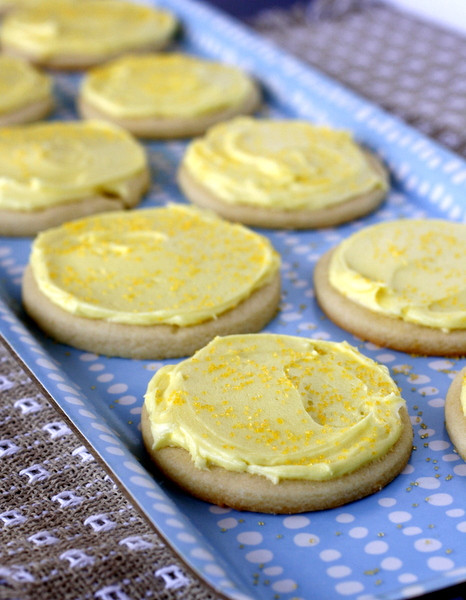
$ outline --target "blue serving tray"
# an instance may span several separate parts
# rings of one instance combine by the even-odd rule
[[[109,471],[144,513],[155,528],[189,566],[219,594],[235,600],[381,599],[398,599],[412,597],[466,581],[466,466],[454,450],[444,427],[444,398],[454,374],[466,364],[464,360],[414,357],[359,341],[326,319],[315,302],[312,281],[314,265],[322,253],[359,228],[383,220],[404,217],[442,217],[457,221],[466,221],[466,163],[390,115],[287,54],[213,8],[190,0],[166,0],[162,4],[174,11],[184,25],[178,48],[187,52],[236,64],[251,72],[263,86],[266,103],[260,115],[274,117],[297,117],[348,129],[385,161],[392,175],[390,194],[382,207],[372,215],[342,226],[316,231],[263,231],[282,255],[283,298],[279,315],[267,326],[266,331],[341,341],[345,339],[388,367],[407,401],[414,429],[415,448],[408,466],[399,477],[377,494],[337,509],[291,516],[271,516],[224,509],[199,501],[177,490],[153,468],[143,450],[139,426],[143,395],[150,377],[165,361],[138,361],[98,356],[58,344],[46,338],[24,314],[20,298],[21,275],[28,261],[31,239],[0,238],[0,332],[57,406],[103,460]],[[175,182],[175,173],[186,146],[186,141],[146,142],[154,182],[140,208],[184,201]],[[74,102],[81,75],[55,74],[58,107],[52,119],[76,119]]]

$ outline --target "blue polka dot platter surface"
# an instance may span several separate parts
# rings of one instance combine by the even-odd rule
[[[315,303],[312,278],[318,256],[356,230],[373,223],[394,218],[434,216],[459,221],[466,220],[466,163],[384,112],[286,54],[219,12],[186,0],[170,0],[163,3],[178,15],[183,25],[179,49],[233,63],[251,72],[262,85],[267,102],[260,115],[272,117],[298,117],[347,129],[382,158],[391,172],[391,188],[387,200],[376,213],[340,227],[313,231],[264,231],[282,257],[283,296],[279,314],[267,327],[266,331],[338,341],[347,340],[368,356],[387,366],[406,399],[415,435],[414,449],[408,465],[392,483],[368,498],[332,510],[288,516],[263,515],[220,508],[192,498],[179,491],[152,468],[144,452],[139,427],[143,396],[149,379],[164,362],[105,358],[50,341],[29,321],[22,310],[20,298],[21,277],[29,256],[31,239],[0,238],[0,272],[3,283],[0,299],[1,333],[67,417],[72,421],[159,531],[191,567],[218,592],[231,599],[297,600],[347,598],[360,600],[408,598],[466,581],[466,466],[451,444],[444,426],[445,394],[456,372],[465,365],[465,360],[414,357],[359,341],[328,321]],[[175,182],[175,173],[187,142],[145,142],[153,172],[153,184],[141,207],[160,206],[170,202],[185,202]],[[58,107],[51,119],[76,119],[75,100],[81,75],[54,74]]]

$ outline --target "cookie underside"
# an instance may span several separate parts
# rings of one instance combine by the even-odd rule
[[[100,64],[129,52],[134,53],[142,53],[163,50],[171,43],[171,35],[170,39],[166,39],[132,48],[124,48],[104,54],[90,55],[75,53],[45,56],[20,48],[3,44],[2,50],[6,55],[21,58],[39,67],[73,71],[86,69]]]
[[[452,382],[446,396],[445,407],[445,414],[446,428],[450,438],[454,445],[459,455],[466,461],[466,417],[463,412],[460,397],[463,378],[466,373],[466,367],[458,373]]]
[[[26,104],[18,108],[2,114],[0,114],[0,126],[2,127],[33,122],[41,119],[45,117],[50,113],[54,106],[54,101],[51,97],[36,101],[34,99]]]
[[[386,196],[386,190],[378,189],[349,199],[329,207],[312,210],[307,209],[289,210],[264,208],[245,204],[233,205],[225,202],[218,198],[208,189],[196,180],[190,171],[182,164],[178,172],[178,183],[182,191],[191,202],[203,208],[211,209],[224,218],[247,225],[268,228],[293,229],[308,229],[335,226],[363,216],[373,211],[379,206]],[[384,166],[372,153],[365,152],[373,169],[386,180],[388,176]]]
[[[109,121],[122,127],[139,137],[167,139],[193,136],[202,134],[211,126],[219,122],[224,121],[239,115],[251,114],[259,108],[261,96],[258,88],[254,85],[252,92],[239,104],[220,111],[194,117],[174,117],[160,118],[156,117],[136,118],[118,118],[104,111],[83,99],[79,99],[79,109],[82,116],[86,118],[98,118]]]
[[[175,325],[159,324],[146,326],[142,325],[130,325],[76,316],[62,309],[50,301],[39,289],[30,266],[24,272],[22,291],[25,310],[41,329],[58,341],[83,350],[109,356],[143,359],[159,359],[181,357],[189,355],[205,345],[216,336],[237,333],[254,333],[261,330],[276,314],[280,300],[281,287],[279,274],[269,283],[256,290],[252,295],[233,308],[213,319],[199,324],[183,327]]]
[[[377,492],[395,478],[405,467],[411,454],[413,434],[409,417],[405,408],[401,408],[402,429],[401,436],[394,445],[384,456],[365,465],[354,472],[326,481],[283,480],[276,485],[263,476],[246,473],[232,472],[216,465],[206,469],[198,469],[194,464],[188,451],[178,447],[167,447],[156,450],[152,449],[153,441],[147,409],[143,406],[141,423],[143,440],[146,448],[152,459],[161,471],[182,488],[194,496],[211,503],[240,510],[278,514],[290,514],[334,508]]]
[[[46,229],[60,225],[65,222],[99,213],[133,208],[138,204],[142,196],[148,188],[150,183],[150,177],[148,171],[144,172],[128,179],[129,191],[125,198],[109,195],[94,195],[75,201],[63,204],[59,204],[35,211],[28,211],[0,210],[0,235],[13,237],[30,236]]]
[[[329,280],[329,268],[332,254],[332,250],[323,255],[316,264],[314,275],[314,284],[317,301],[324,312],[333,322],[343,329],[355,335],[361,339],[369,341],[377,345],[412,354],[439,356],[457,356],[466,354],[466,330],[455,330],[447,332],[438,329],[404,321],[400,318],[381,315],[356,303],[344,296],[332,286]]]

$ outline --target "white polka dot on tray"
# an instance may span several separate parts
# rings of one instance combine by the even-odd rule
[[[447,571],[453,569],[455,565],[454,561],[449,558],[442,556],[434,556],[436,557],[431,557],[427,560],[427,564],[430,569],[434,571]]]
[[[111,394],[120,394],[126,392],[128,389],[128,385],[123,383],[117,383],[112,385],[107,388],[107,392]]]
[[[106,373],[102,374],[97,377],[97,381],[104,383],[107,383],[113,380],[115,376],[113,374],[109,373]]]
[[[315,546],[320,543],[320,538],[316,535],[312,533],[303,532],[295,535],[293,539],[294,544],[300,547],[306,547]]]
[[[263,536],[261,533],[254,531],[249,531],[247,532],[243,532],[237,535],[237,540],[240,544],[249,545],[257,545],[263,542]]]
[[[416,526],[411,526],[407,527],[404,527],[402,530],[403,534],[407,536],[413,536],[418,535],[422,533],[422,529]]]
[[[420,477],[416,479],[416,483],[418,487],[425,489],[435,489],[439,488],[441,484],[439,480],[437,478],[433,477]]]
[[[466,521],[464,521],[460,523],[456,526],[457,530],[463,533],[466,533]]]
[[[177,513],[176,512],[175,509],[171,505],[159,502],[158,503],[154,503],[152,506],[156,511],[165,514],[173,515]]]
[[[443,408],[445,404],[445,399],[440,397],[439,398],[435,398],[428,400],[428,405],[434,408]]]
[[[86,362],[94,361],[98,359],[99,357],[98,355],[91,353],[84,353],[79,356],[79,360]]]
[[[121,405],[131,405],[137,402],[137,398],[135,396],[131,395],[126,395],[119,398],[118,398],[116,402]]]
[[[414,543],[414,547],[417,551],[422,552],[433,552],[438,550],[442,547],[442,543],[438,540],[433,538],[418,538]]]
[[[280,593],[289,593],[297,589],[298,585],[293,579],[283,579],[272,584],[272,588],[275,592]]]
[[[449,505],[453,503],[453,498],[450,494],[446,493],[438,493],[429,495],[426,499],[426,502],[433,506],[445,506]]]
[[[263,569],[264,574],[270,576],[276,576],[282,574],[284,569],[280,566],[270,566]]]
[[[394,511],[390,513],[389,513],[388,517],[390,521],[397,524],[404,523],[405,523],[412,519],[412,514],[406,511]]]
[[[349,576],[352,572],[351,568],[345,565],[334,565],[328,568],[327,567],[326,573],[327,573],[329,577],[336,578],[341,578]]]
[[[273,558],[273,552],[267,549],[257,549],[259,550],[254,550],[246,554],[245,558],[248,562],[257,564],[266,563],[270,562]]]
[[[215,564],[209,564],[204,567],[204,572],[209,573],[207,574],[213,575],[217,577],[224,576],[226,575],[225,571],[219,565]]]
[[[387,557],[382,560],[380,564],[381,568],[386,570],[389,571],[393,571],[398,570],[403,566],[403,562],[397,557]]]
[[[233,510],[230,508],[222,507],[215,505],[210,505],[208,511],[214,514],[223,514],[231,512]]]
[[[383,554],[387,552],[389,548],[389,546],[387,542],[380,540],[377,540],[370,542],[365,545],[364,550],[367,554],[374,555]]]
[[[211,552],[209,552],[204,548],[194,548],[191,552],[191,556],[194,556],[195,558],[199,558],[202,560],[213,560],[214,558]]]
[[[390,507],[394,506],[397,502],[398,501],[394,498],[390,497],[386,497],[385,498],[381,498],[378,502],[380,506],[386,507]]]
[[[463,477],[465,477],[466,475],[466,464],[462,463],[463,464],[457,465],[455,466],[453,470],[456,476],[457,475]]]
[[[232,529],[238,526],[238,520],[235,518],[231,517],[227,517],[218,521],[217,524],[221,529]]]
[[[177,539],[186,543],[192,544],[196,542],[196,538],[193,535],[186,532],[181,532],[176,535]]]
[[[310,519],[307,517],[299,515],[294,516],[290,516],[283,519],[283,524],[286,528],[291,529],[297,529],[305,527],[310,523]]]
[[[89,366],[89,371],[98,372],[96,371],[101,371],[105,369],[105,367],[103,364],[99,363],[94,363]]]
[[[348,596],[356,594],[361,592],[365,589],[363,584],[358,581],[348,581],[339,583],[335,586],[335,590],[340,594],[344,596]]]
[[[353,538],[356,539],[361,539],[365,538],[369,534],[369,530],[365,527],[360,526],[356,527],[353,527],[353,528],[349,530],[348,535]]]
[[[339,551],[335,549],[326,549],[322,551],[321,551],[319,555],[322,561],[327,562],[331,562],[337,560],[342,556],[340,551]]]
[[[338,515],[337,516],[335,520],[340,523],[350,523],[354,521],[355,519],[354,515],[353,515],[349,513],[342,513]]]

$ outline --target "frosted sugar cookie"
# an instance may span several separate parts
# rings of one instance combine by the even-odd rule
[[[182,161],[178,176],[179,183],[186,196],[194,203],[216,211],[223,217],[249,225],[279,228],[314,228],[335,225],[363,215],[375,209],[385,197],[387,190],[387,177],[384,169],[376,157],[363,150],[353,141],[348,133],[314,125],[305,121],[257,119],[250,117],[238,117],[210,128],[205,136],[191,142]]]
[[[340,327],[376,344],[411,353],[431,355],[461,355],[466,353],[466,224],[436,219],[407,219],[381,223],[364,229],[352,235],[323,256],[315,267],[315,290],[317,299],[324,312]]]
[[[166,54],[128,55],[90,70],[84,80],[79,101],[81,113],[86,117],[102,118],[117,123],[140,137],[168,138],[199,135],[211,125],[239,114],[252,113],[260,104],[260,92],[252,79],[236,67],[178,53]]]
[[[10,11],[29,5],[37,4],[42,0],[0,0],[0,17],[2,17]]]
[[[93,66],[128,51],[147,51],[158,50],[166,46],[172,38],[177,27],[176,18],[168,11],[126,1],[88,0],[84,2],[74,2],[70,0],[45,0],[39,4],[25,7],[10,12],[3,21],[0,37],[4,52],[20,56],[34,63],[53,68],[66,69],[79,69]]]
[[[466,368],[463,368],[456,376],[451,384],[446,397],[445,408],[445,414],[446,426],[449,436],[460,456],[466,461]]]
[[[76,122],[69,121],[41,123],[0,129],[0,235],[13,236],[26,236],[59,224],[67,220],[103,211],[131,208],[137,204],[149,185],[149,173],[144,149],[129,133],[115,126],[98,121]]]
[[[336,343],[275,334],[253,334],[218,337],[185,361],[161,368],[150,381],[146,392],[142,420],[142,434],[146,448],[157,465],[174,481],[195,496],[213,503],[238,509],[274,513],[291,513],[332,508],[374,493],[390,482],[406,465],[412,450],[412,431],[405,404],[387,369],[361,354],[347,343]]]
[[[0,127],[35,121],[44,117],[52,110],[54,103],[52,87],[52,81],[49,75],[42,73],[21,59],[0,54]]]
[[[44,331],[59,341],[86,350],[113,356],[154,359],[189,355],[217,335],[259,331],[276,314],[280,297],[279,257],[267,239],[239,225],[233,225],[205,211],[181,205],[172,205],[165,208],[108,213],[70,222],[42,233],[35,240],[23,283],[23,299],[26,310]]]

